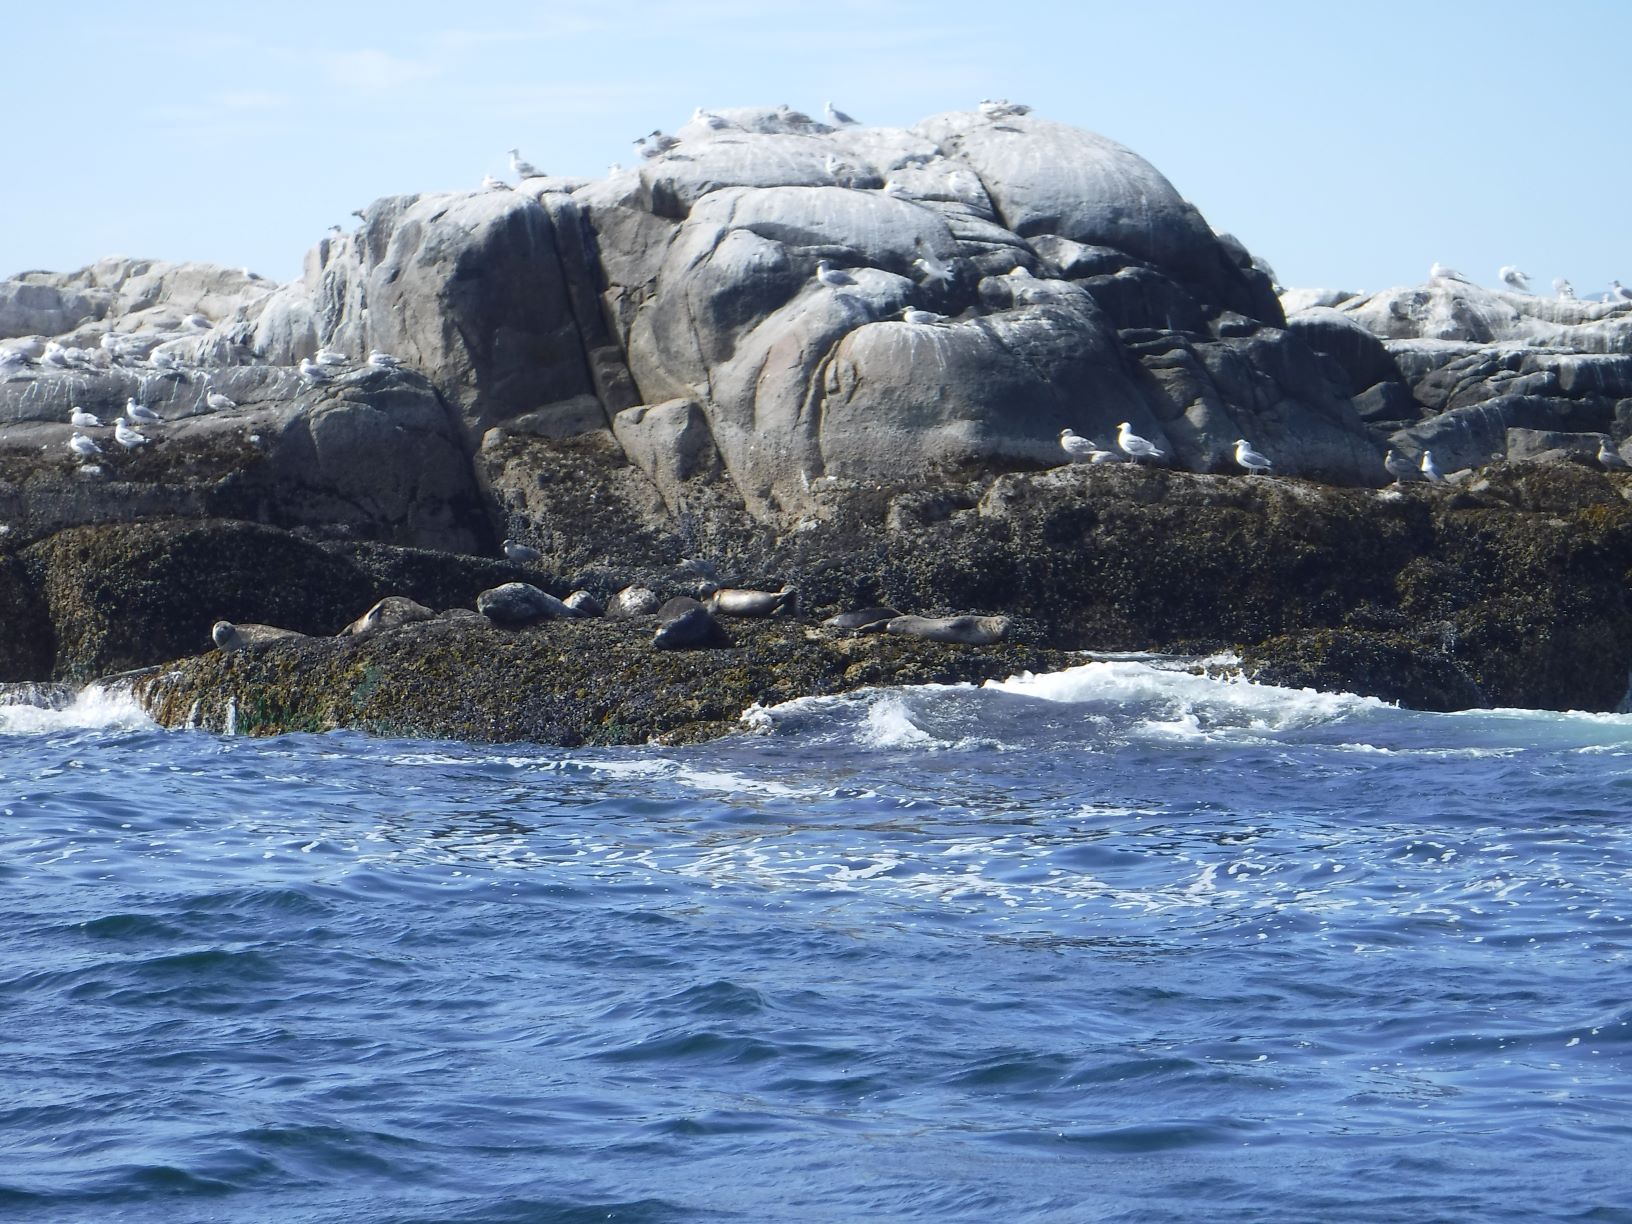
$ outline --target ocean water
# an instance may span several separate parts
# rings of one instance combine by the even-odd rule
[[[346,734],[258,740],[158,730],[120,700],[89,692],[66,710],[0,707],[0,1213],[5,1221],[1207,1221],[1632,1221],[1632,718],[1503,711],[1443,715],[1406,712],[1373,701],[1199,678],[1162,659],[1125,657],[983,687],[881,690],[749,712],[741,735],[701,747],[592,750],[381,740]]]

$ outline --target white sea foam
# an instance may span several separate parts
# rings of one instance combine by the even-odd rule
[[[21,735],[41,735],[83,730],[132,730],[152,728],[156,726],[128,691],[114,691],[93,683],[81,690],[65,705],[14,704],[0,705],[0,734]]]

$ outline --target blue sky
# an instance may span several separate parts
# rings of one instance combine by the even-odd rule
[[[631,162],[635,135],[681,124],[694,107],[787,103],[816,113],[829,98],[864,122],[897,125],[998,95],[1030,103],[1040,115],[1099,131],[1150,159],[1219,229],[1233,231],[1292,285],[1373,288],[1421,281],[1435,259],[1492,284],[1499,264],[1516,263],[1544,283],[1562,273],[1584,291],[1632,278],[1631,2],[1447,3],[1050,3],[722,0],[531,3],[155,3],[12,6],[0,93],[10,137],[0,201],[0,276],[30,268],[71,269],[108,254],[212,260],[288,279],[325,228],[382,194],[478,186],[484,173],[502,173],[510,145],[550,172],[601,175],[610,161]]]

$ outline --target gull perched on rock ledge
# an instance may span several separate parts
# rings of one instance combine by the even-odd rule
[[[1164,457],[1165,452],[1146,439],[1133,433],[1129,422],[1121,422],[1118,426],[1117,446],[1126,454],[1135,460],[1146,459],[1158,459]]]
[[[1393,449],[1389,449],[1384,456],[1384,466],[1388,473],[1393,476],[1396,483],[1404,483],[1421,479],[1421,473],[1417,466]]]
[[[513,148],[508,150],[509,158],[509,163],[513,173],[521,180],[538,177],[543,177],[542,172],[529,162],[520,157],[519,149]]]
[[[1423,450],[1418,466],[1423,476],[1431,483],[1442,483],[1444,479],[1433,458],[1431,450]]]
[[[1529,292],[1528,275],[1512,265],[1500,267],[1499,276],[1503,283],[1522,292]]]
[[[1257,474],[1269,471],[1273,465],[1267,457],[1255,450],[1245,438],[1236,439],[1234,450],[1234,457],[1237,464],[1253,474]]]
[[[835,288],[855,285],[857,280],[848,272],[834,267],[829,260],[823,259],[818,262],[816,270],[816,277],[822,284]]]
[[[1576,292],[1571,282],[1567,278],[1560,277],[1554,279],[1552,283],[1555,291],[1561,300],[1576,300]]]
[[[1077,434],[1070,427],[1060,430],[1059,443],[1071,462],[1085,462],[1093,464],[1115,461],[1115,456],[1113,452],[1100,449],[1094,441]]]
[[[1430,280],[1449,280],[1468,284],[1472,283],[1468,278],[1455,269],[1435,261],[1430,268]]]

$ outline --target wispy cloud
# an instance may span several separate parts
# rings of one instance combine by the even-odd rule
[[[438,76],[442,70],[440,66],[427,60],[404,57],[376,48],[367,48],[358,50],[324,53],[321,62],[329,77],[342,86],[365,92],[385,92],[409,86]]]

